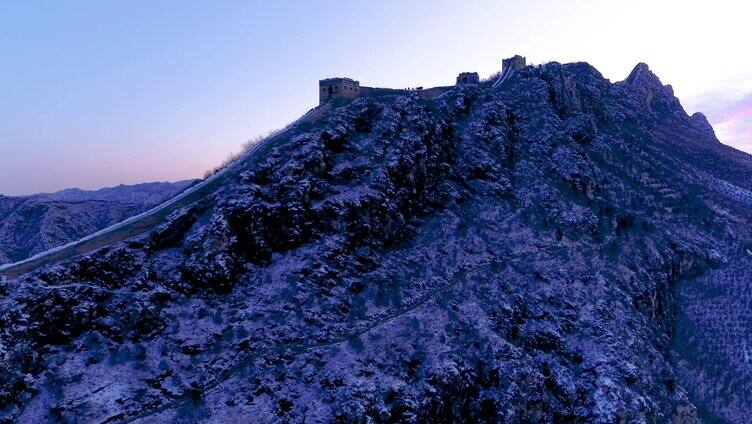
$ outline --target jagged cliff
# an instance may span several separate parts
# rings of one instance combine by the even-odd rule
[[[624,82],[610,83],[588,64],[550,64],[518,70],[495,89],[488,83],[460,86],[431,101],[408,95],[359,98],[289,132],[274,148],[243,163],[244,169],[207,198],[176,213],[167,223],[146,235],[67,263],[40,270],[3,286],[0,309],[0,401],[7,421],[136,422],[645,422],[750,421],[749,375],[724,350],[708,348],[718,336],[712,318],[688,325],[715,277],[745,264],[750,253],[750,156],[719,144],[700,118],[687,116],[672,91],[641,63]],[[735,372],[739,379],[729,384],[713,370]],[[745,314],[736,312],[744,335]]]
[[[19,261],[52,248],[81,238],[146,210],[167,200],[194,183],[193,179],[174,183],[162,182],[131,185],[123,185],[92,191],[76,189],[68,189],[57,192],[15,197],[0,196],[0,264]]]

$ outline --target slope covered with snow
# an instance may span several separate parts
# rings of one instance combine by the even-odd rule
[[[748,205],[727,189],[750,190],[751,157],[718,143],[709,131],[686,114],[671,90],[641,63],[624,82],[610,83],[588,64],[550,64],[518,70],[494,88],[493,82],[458,87],[433,100],[395,92],[341,104],[289,132],[263,155],[249,157],[212,195],[175,213],[164,225],[142,236],[6,283],[0,303],[0,415],[10,421],[147,422],[597,422],[699,422],[700,417],[725,422],[750,422],[749,371],[730,337],[748,336],[750,315],[729,298],[712,306],[735,325],[733,332],[721,333],[713,314],[690,319],[709,297],[749,295],[748,275],[732,271],[746,264],[752,227]],[[716,288],[732,274],[736,279],[728,291]],[[718,368],[737,377],[728,385]]]

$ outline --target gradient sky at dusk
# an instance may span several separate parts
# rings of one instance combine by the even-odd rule
[[[365,85],[394,87],[447,85],[462,71],[477,71],[484,77],[500,69],[501,58],[520,53],[534,63],[588,61],[614,82],[625,78],[636,63],[643,61],[667,84],[671,84],[688,112],[705,111],[723,143],[752,152],[752,58],[746,45],[752,40],[751,7],[740,1],[689,2],[685,1],[387,1],[287,1],[191,2],[179,1],[77,2],[0,1],[0,193],[12,195],[56,190],[67,187],[94,188],[118,184],[199,177],[251,137],[285,125],[317,104],[317,82],[321,77],[352,76]]]

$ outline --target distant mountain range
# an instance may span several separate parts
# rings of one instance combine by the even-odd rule
[[[169,182],[158,182],[133,185],[123,185],[95,190],[67,189],[56,192],[13,197],[0,196],[0,263],[16,262],[59,245],[78,239],[144,211],[172,197],[194,183],[196,180],[186,180],[173,183]]]

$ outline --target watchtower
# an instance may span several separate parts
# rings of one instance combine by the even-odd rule
[[[512,57],[502,60],[502,72],[506,71],[507,69],[516,70],[526,67],[526,58],[519,55],[516,55]]]
[[[361,91],[359,82],[349,78],[340,77],[324,79],[319,81],[319,86],[320,104],[323,104],[331,98],[345,98],[352,99],[358,97]]]
[[[475,84],[479,83],[479,76],[477,72],[463,72],[458,75],[456,83],[457,85],[468,84]]]

